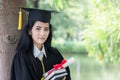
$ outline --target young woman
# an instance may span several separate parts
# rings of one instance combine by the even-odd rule
[[[13,60],[11,71],[11,75],[10,80],[44,80],[44,79],[43,75],[48,71],[53,68],[53,65],[61,63],[62,59],[63,61],[63,57],[60,53],[56,48],[51,47],[52,33],[52,27],[50,23],[51,15],[51,13],[54,11],[42,10],[26,8],[22,8],[25,10],[29,12],[28,21],[27,25],[24,27],[22,32],[21,37],[16,49],[16,53]],[[70,75],[70,71],[68,67],[63,70],[63,73],[67,73],[67,75],[63,76],[61,80],[71,80]],[[56,75],[59,76],[57,73],[49,78],[49,80],[52,80],[52,77]],[[60,71],[57,72],[60,74],[63,74],[58,72],[62,71]],[[57,78],[56,80],[58,80]]]

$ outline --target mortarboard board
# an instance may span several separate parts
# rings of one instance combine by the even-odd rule
[[[39,21],[47,23],[50,23],[51,15],[52,12],[56,12],[57,11],[49,10],[38,9],[30,8],[20,8],[19,17],[18,30],[21,30],[22,24],[22,9],[28,12],[29,12],[28,19],[28,24],[34,21]]]

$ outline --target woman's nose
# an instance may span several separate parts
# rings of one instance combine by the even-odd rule
[[[40,34],[43,35],[45,35],[45,31],[43,29]]]

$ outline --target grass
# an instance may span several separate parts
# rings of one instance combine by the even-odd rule
[[[119,67],[120,65],[118,64],[116,64],[112,65],[114,64],[109,64],[103,65],[98,63],[94,58],[90,58],[86,55],[76,54],[64,54],[63,56],[68,59],[68,58],[73,57],[77,60],[72,64],[70,65],[71,75],[72,80],[120,80],[120,75],[119,77],[120,73]]]

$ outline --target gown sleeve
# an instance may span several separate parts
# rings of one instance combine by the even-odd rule
[[[32,80],[32,77],[31,79],[30,74],[27,68],[26,64],[24,60],[24,58],[22,54],[16,54],[14,57],[11,68],[10,80]]]
[[[56,48],[57,54],[58,52],[58,57],[59,57],[57,61],[58,61],[59,64],[63,59],[64,58],[58,50]],[[66,67],[66,70],[68,74],[66,77],[66,80],[71,80],[70,71],[69,67]]]

